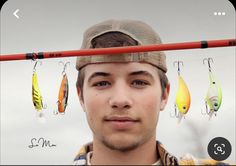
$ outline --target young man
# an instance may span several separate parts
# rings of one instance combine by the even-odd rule
[[[164,110],[169,94],[169,83],[165,73],[167,72],[166,59],[164,52],[150,52],[146,53],[131,53],[115,55],[106,55],[79,57],[77,58],[76,67],[79,72],[77,83],[77,90],[82,108],[86,114],[88,123],[93,133],[93,142],[83,146],[74,161],[75,165],[163,165],[194,164],[201,164],[203,160],[198,161],[190,155],[189,157],[179,160],[166,151],[160,142],[156,141],[156,129],[160,111]],[[154,44],[161,44],[161,41],[157,33],[149,26],[143,22],[131,20],[109,20],[95,25],[90,28],[85,32],[82,49],[87,49],[128,46]]]

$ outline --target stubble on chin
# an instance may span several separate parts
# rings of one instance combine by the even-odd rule
[[[140,146],[140,142],[134,142],[129,144],[125,143],[126,144],[119,143],[115,143],[111,141],[109,141],[105,139],[103,139],[102,142],[106,147],[112,150],[114,150],[122,152],[126,152],[131,151],[135,149]]]

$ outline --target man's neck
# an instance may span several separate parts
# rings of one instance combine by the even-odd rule
[[[125,152],[123,152],[116,150],[112,150],[107,147],[98,141],[94,140],[93,145],[93,153],[91,161],[92,165],[125,165],[134,165],[138,163],[138,164],[145,165],[150,165],[154,163],[159,159],[157,153],[156,145],[156,141],[154,137],[152,139],[136,148],[136,149]]]

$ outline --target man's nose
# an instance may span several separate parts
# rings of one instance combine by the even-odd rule
[[[131,108],[131,107],[133,103],[129,89],[130,88],[126,85],[123,84],[125,83],[120,83],[113,87],[113,90],[110,98],[109,101],[110,106],[114,109],[127,109]]]

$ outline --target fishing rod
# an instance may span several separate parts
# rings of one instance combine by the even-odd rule
[[[178,50],[191,49],[195,49],[199,48],[202,49],[214,47],[225,47],[236,46],[236,39],[226,39],[224,40],[216,40],[202,41],[190,42],[174,43],[162,44],[144,45],[136,46],[120,47],[100,48],[92,49],[72,50],[66,51],[46,52],[30,53],[18,54],[0,55],[0,61],[4,61],[23,60],[34,60],[38,59],[55,58],[72,57],[77,56],[81,56],[102,55],[107,55],[116,54],[127,53],[142,52],[159,51]]]

